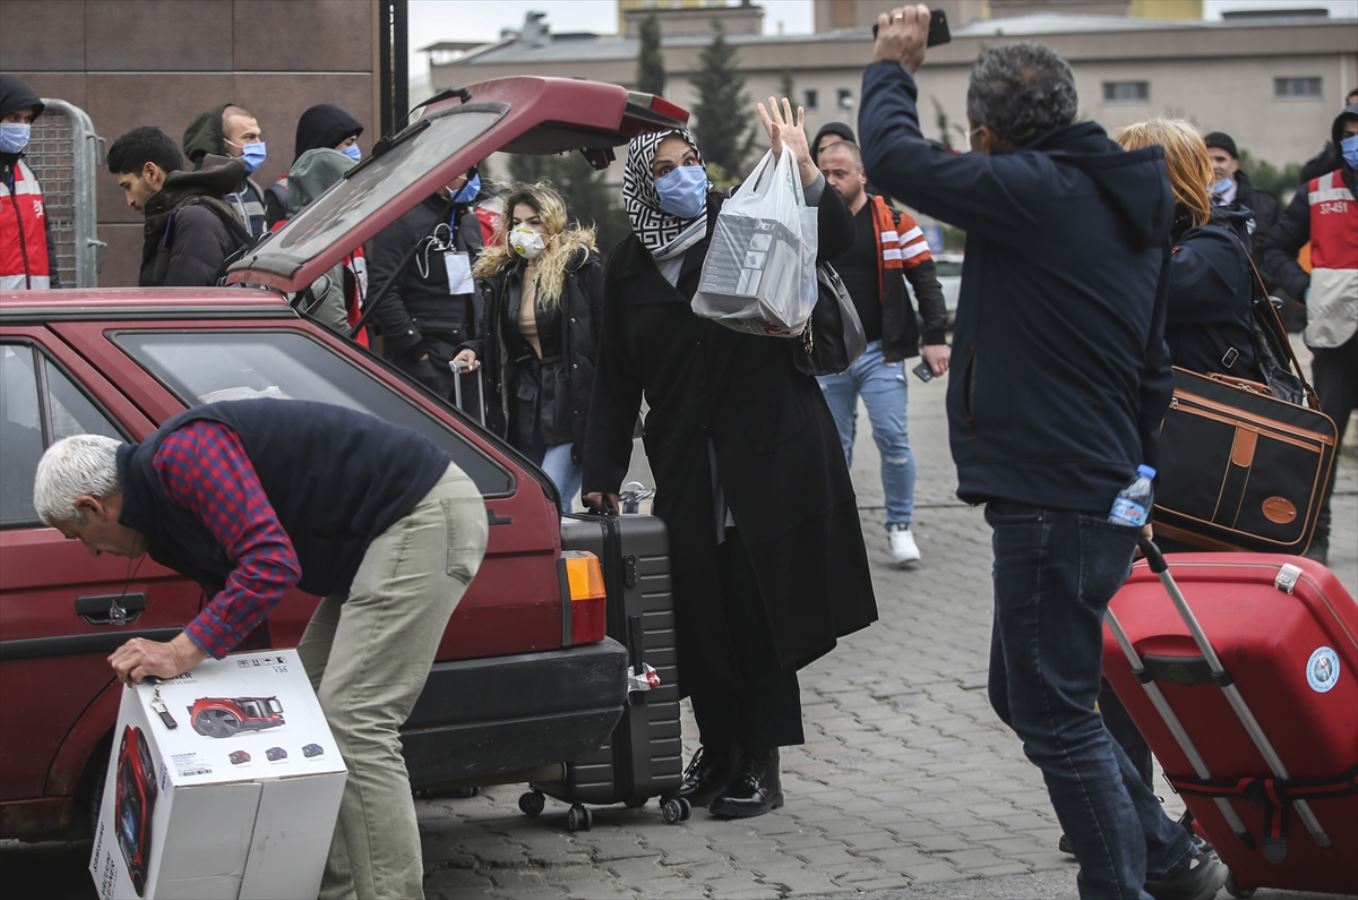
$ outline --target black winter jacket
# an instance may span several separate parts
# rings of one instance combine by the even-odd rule
[[[1253,225],[1248,230],[1249,235],[1261,234],[1272,228],[1276,223],[1280,213],[1280,204],[1277,196],[1270,192],[1257,189],[1243,170],[1236,173],[1237,190],[1235,198],[1236,203],[1252,212]]]
[[[947,399],[953,457],[958,467],[959,497],[969,502],[1003,499],[1034,506],[1104,515],[1139,463],[1155,465],[1160,426],[1173,389],[1164,331],[1170,229],[1174,206],[1161,147],[1125,152],[1095,122],[1076,123],[1053,131],[1012,152],[958,155],[932,144],[920,134],[914,78],[895,62],[876,62],[865,70],[859,123],[865,164],[882,187],[911,207],[967,230],[967,243]]]
[[[1173,364],[1197,373],[1219,373],[1259,380],[1251,326],[1252,276],[1246,251],[1248,211],[1233,211],[1217,208],[1210,223],[1191,227],[1185,217],[1176,218],[1170,267],[1165,335]],[[1236,354],[1232,365],[1225,364],[1232,347]]]
[[[571,442],[575,461],[579,462],[589,406],[603,314],[603,265],[597,253],[580,251],[567,267],[561,302],[554,312],[538,309],[536,316],[543,357],[542,363],[524,365],[523,358],[530,352],[518,331],[523,263],[518,261],[480,284],[483,307],[477,333],[480,337],[463,345],[475,351],[483,367],[487,428],[518,446],[517,435],[535,430],[546,447]],[[535,392],[540,402],[518,404],[515,398]],[[543,382],[517,390],[524,379],[539,379]],[[536,422],[518,421],[525,414],[535,415]]]
[[[474,294],[451,296],[443,253],[429,250],[426,242],[373,312],[373,323],[384,339],[387,357],[404,357],[419,349],[426,332],[455,336],[457,343],[476,336],[472,331],[478,316],[474,308]],[[370,296],[378,298],[395,275],[399,264],[411,247],[431,237],[438,228],[444,238],[447,231],[438,227],[448,225],[450,205],[446,196],[439,194],[426,199],[374,237],[368,263]],[[480,223],[469,206],[456,206],[457,227],[454,244],[458,251],[468,252],[473,265],[483,245]]]
[[[170,173],[161,190],[147,201],[144,210],[145,217],[142,262],[139,280],[140,286],[213,286],[222,274],[227,258],[251,241],[251,236],[232,208],[222,200],[223,190],[238,182],[244,170],[239,160],[208,156],[202,169],[193,172],[177,171]]]

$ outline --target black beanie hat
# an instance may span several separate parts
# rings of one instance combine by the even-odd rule
[[[1233,139],[1227,134],[1220,132],[1211,132],[1204,137],[1204,142],[1208,149],[1220,149],[1226,151],[1233,158],[1238,160],[1239,158],[1237,147]]]

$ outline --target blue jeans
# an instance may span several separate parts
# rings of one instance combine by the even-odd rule
[[[887,524],[909,525],[912,520],[916,464],[908,439],[907,422],[907,387],[904,362],[884,363],[881,340],[869,342],[864,352],[844,373],[817,378],[836,425],[846,459],[851,467],[856,432],[857,399],[861,395],[867,408],[873,436],[881,457],[881,474]]]
[[[1081,866],[1077,882],[1081,898],[1148,900],[1143,888],[1147,877],[1160,878],[1193,850],[1188,832],[1168,817],[1121,747],[1111,738],[1094,706],[1100,689],[1104,612],[1129,572],[1137,530],[1107,523],[1104,516],[1041,509],[993,500],[984,513],[993,531],[995,608],[989,679],[989,700],[999,716],[1021,738],[1026,756],[1042,770],[1054,810]]]
[[[560,495],[560,507],[563,514],[571,512],[573,498],[580,491],[582,482],[582,466],[572,460],[572,444],[564,443],[548,447],[537,446],[523,449],[524,454],[541,468],[551,479],[556,486]]]

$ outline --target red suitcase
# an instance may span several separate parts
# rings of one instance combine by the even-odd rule
[[[1111,602],[1105,624],[1104,673],[1205,835],[1232,871],[1231,893],[1245,897],[1257,887],[1358,893],[1358,606],[1327,567],[1301,557],[1253,553],[1185,553],[1162,557],[1153,544],[1141,542],[1148,559],[1137,562],[1128,581]]]

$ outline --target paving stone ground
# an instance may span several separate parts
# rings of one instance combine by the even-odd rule
[[[881,619],[805,670],[802,677],[807,744],[783,753],[786,808],[754,820],[722,822],[697,809],[689,822],[666,826],[654,802],[640,810],[600,809],[590,832],[569,833],[564,825],[566,806],[551,800],[540,819],[521,816],[516,805],[521,786],[494,787],[471,799],[429,799],[418,802],[430,898],[711,898],[759,900],[789,897],[1074,898],[1075,865],[1056,850],[1058,828],[1039,776],[988,706],[985,689],[991,614],[989,534],[979,511],[956,502],[942,403],[945,383],[920,384],[911,379],[910,421],[919,466],[915,532],[925,557],[921,567],[904,573],[886,566],[876,454],[864,423],[853,468],[870,548]],[[89,845],[0,846],[0,882],[11,896],[92,897],[82,872]],[[1331,563],[1351,592],[1358,590],[1358,458],[1349,454],[1342,461]],[[1262,890],[1258,900],[1303,900],[1314,895]],[[692,751],[697,734],[686,710],[685,743]],[[1166,787],[1166,804],[1176,815],[1180,807]],[[633,474],[649,482],[642,460]]]

